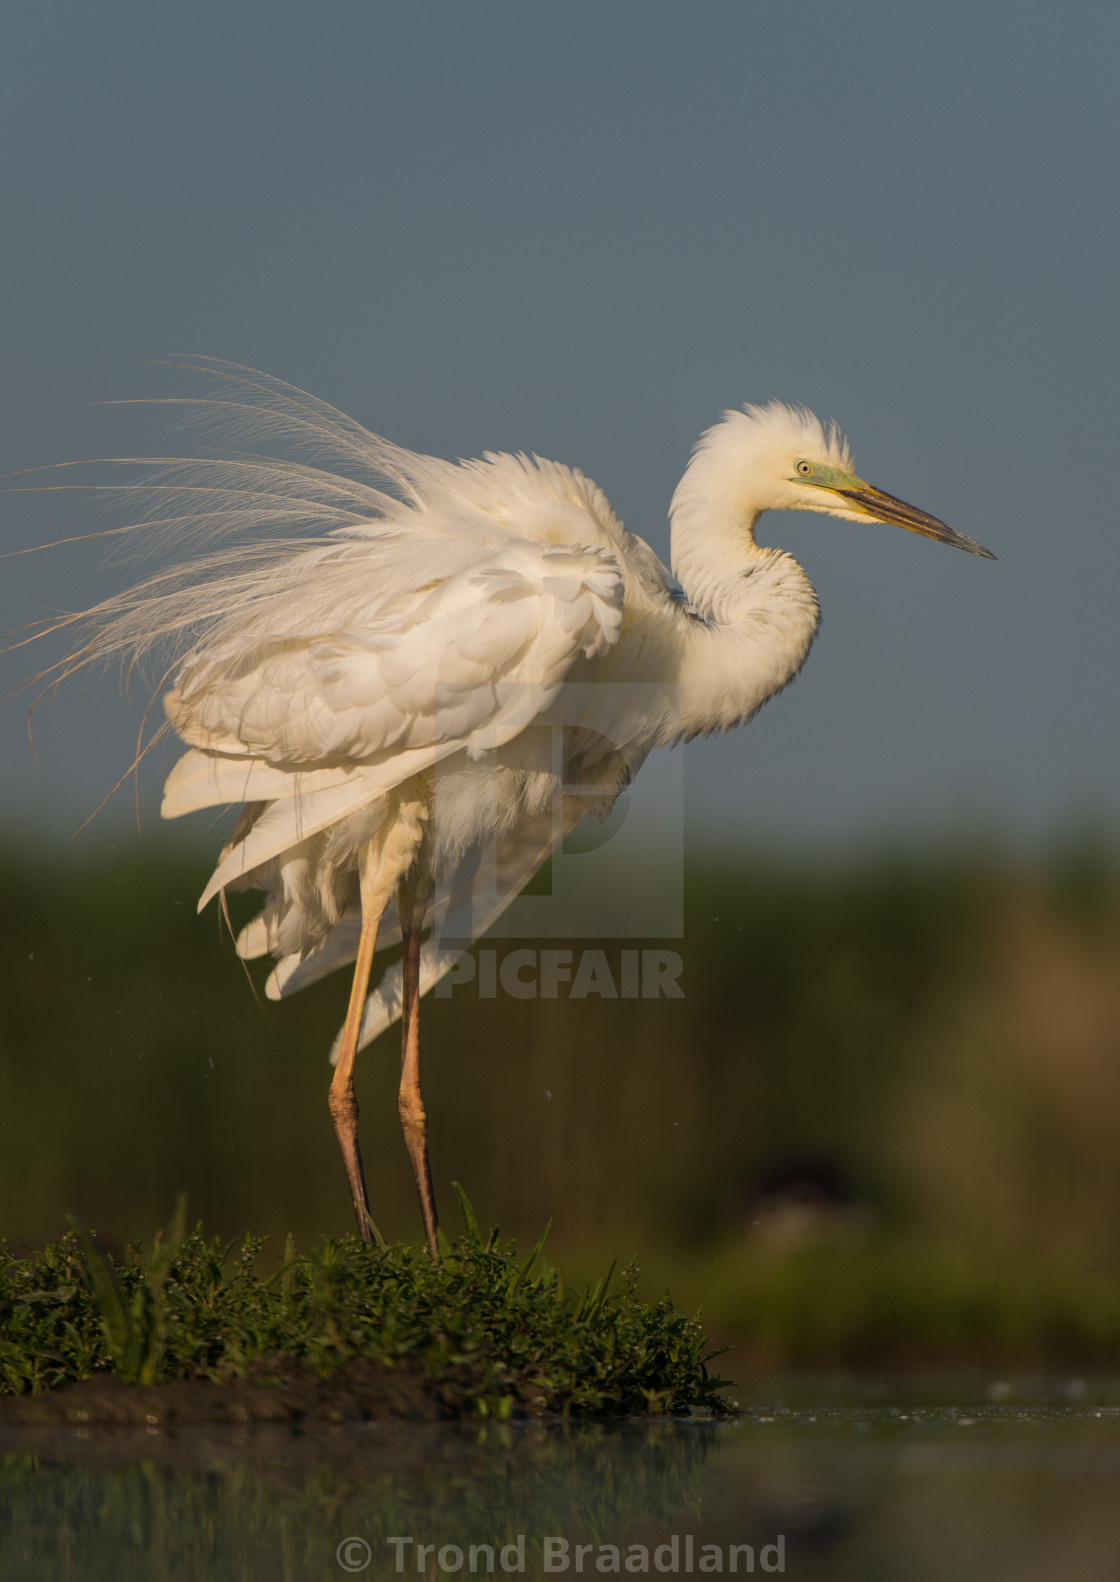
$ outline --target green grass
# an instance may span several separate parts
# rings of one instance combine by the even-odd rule
[[[132,1243],[119,1261],[105,1254],[82,1225],[30,1258],[0,1248],[0,1393],[40,1392],[105,1373],[143,1385],[182,1380],[268,1382],[291,1359],[326,1377],[359,1358],[381,1367],[420,1369],[450,1413],[502,1418],[544,1411],[577,1416],[686,1411],[693,1406],[728,1411],[706,1366],[712,1354],[701,1327],[666,1300],[651,1306],[636,1299],[634,1271],[626,1270],[613,1290],[609,1279],[572,1292],[543,1256],[544,1236],[524,1259],[495,1231],[483,1238],[465,1196],[459,1193],[467,1229],[435,1265],[425,1249],[343,1237],[300,1255],[289,1240],[282,1267],[268,1279],[256,1273],[263,1240],[249,1236],[232,1246],[185,1229],[185,1205],[147,1251]]]

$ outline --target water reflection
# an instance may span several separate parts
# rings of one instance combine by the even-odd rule
[[[1120,1574],[1120,1410],[1091,1393],[1079,1405],[919,1403],[774,1404],[730,1425],[697,1420],[618,1425],[370,1425],[298,1435],[272,1430],[10,1431],[0,1445],[0,1577],[75,1582],[216,1578],[292,1582],[347,1575],[338,1553],[354,1575],[408,1575],[440,1576],[489,1572],[543,1576],[550,1552],[558,1575],[639,1572],[713,1574],[781,1574],[804,1579],[963,1579],[1101,1582]]]

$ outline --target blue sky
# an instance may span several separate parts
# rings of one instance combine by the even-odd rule
[[[819,587],[825,623],[803,677],[745,732],[688,748],[687,809],[706,836],[793,845],[996,829],[1015,842],[1045,839],[1086,817],[1116,827],[1120,548],[1115,522],[1118,10],[1102,4],[659,3],[649,0],[248,3],[10,3],[0,24],[4,343],[0,464],[5,472],[95,454],[176,450],[159,413],[86,404],[188,388],[149,359],[201,351],[266,369],[312,390],[398,442],[442,455],[523,448],[579,465],[605,488],[627,524],[667,554],[666,506],[695,437],[726,406],[775,396],[803,402],[845,427],[863,476],[950,521],[1001,557],[995,566],[893,530],[779,516],[762,535],[795,551]],[[136,726],[111,677],[69,692],[40,717],[37,771],[18,702],[1,711],[4,804],[12,817],[84,817],[127,763]],[[74,607],[123,576],[65,549],[5,563],[0,624],[11,628],[43,607]],[[85,529],[93,507],[72,493],[1,501],[3,549]],[[8,684],[34,666],[25,655],[5,664]]]

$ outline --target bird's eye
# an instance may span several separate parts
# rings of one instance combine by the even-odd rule
[[[796,464],[796,471],[803,476],[808,476],[812,470],[811,464],[808,461],[802,460]]]

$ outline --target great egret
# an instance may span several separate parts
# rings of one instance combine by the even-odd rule
[[[56,674],[108,657],[168,654],[166,719],[188,748],[165,782],[164,817],[231,802],[246,804],[199,905],[231,888],[263,889],[265,908],[237,937],[241,957],[277,957],[266,991],[277,998],[352,960],[356,964],[328,1099],[361,1235],[371,1237],[353,1080],[356,1052],[399,1016],[404,1028],[399,1113],[433,1257],[437,1226],[419,1078],[418,1001],[450,964],[440,940],[478,938],[585,813],[606,813],[652,749],[742,724],[798,674],[818,628],[818,602],[807,575],[789,553],[756,544],[755,525],[765,510],[797,510],[892,524],[991,559],[974,540],[857,477],[845,440],[805,410],[775,402],[728,412],[701,437],[671,503],[672,575],[643,540],[625,531],[602,492],[578,470],[528,455],[493,454],[454,463],[400,449],[291,385],[205,358],[190,366],[226,381],[226,394],[194,409],[305,452],[305,460],[239,452],[212,459],[161,459],[156,474],[136,485],[158,503],[133,528],[157,545],[194,540],[196,555],[83,613],[91,634]],[[403,955],[366,999],[374,952],[403,940]]]

